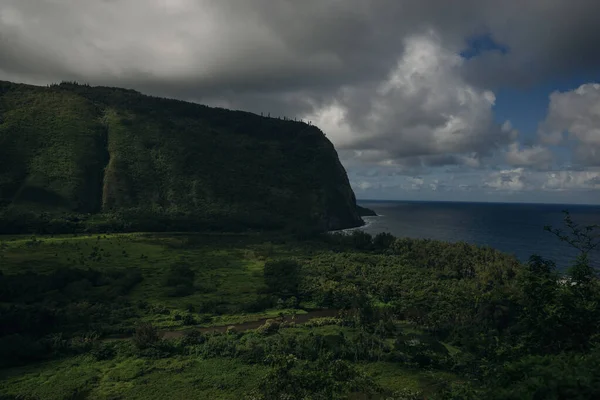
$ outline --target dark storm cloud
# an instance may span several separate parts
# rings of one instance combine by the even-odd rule
[[[593,0],[532,0],[497,2],[495,7],[487,7],[485,14],[486,25],[496,41],[508,47],[507,55],[497,51],[485,53],[470,60],[463,72],[471,81],[494,89],[501,85],[512,85],[520,87],[526,87],[566,73],[580,73],[596,71],[600,68],[600,54],[597,50],[600,40],[600,25],[597,17],[600,13],[600,2]]]
[[[596,23],[600,2],[593,0],[456,0],[411,1],[407,0],[218,0],[3,0],[0,4],[0,79],[39,83],[73,79],[96,84],[130,87],[148,93],[278,116],[307,118],[322,127],[339,149],[364,163],[376,163],[406,169],[455,165],[474,168],[497,149],[511,143],[509,132],[496,125],[493,117],[494,89],[503,84],[525,85],[562,72],[600,68],[600,56],[596,49],[600,39],[600,24]],[[506,52],[485,52],[466,61],[458,55],[471,37],[486,34],[507,48]],[[511,165],[528,167],[552,160],[547,150],[536,147],[521,149],[516,146],[507,157]]]
[[[559,72],[566,68],[595,68],[600,66],[600,54],[596,51],[600,38],[600,25],[595,22],[600,12],[600,3],[592,0],[560,1],[556,0],[504,1],[410,1],[388,0],[359,1],[311,0],[304,1],[232,0],[209,1],[195,0],[119,0],[92,2],[69,0],[5,0],[0,7],[1,60],[0,69],[21,76],[46,74],[50,78],[80,76],[93,80],[126,82],[175,93],[176,86],[186,95],[189,87],[218,94],[221,88],[245,91],[288,91],[301,88],[323,88],[379,79],[391,69],[403,48],[403,38],[433,26],[443,38],[444,45],[459,50],[469,36],[490,31],[494,38],[509,48],[508,54],[484,54],[469,61],[466,69],[472,78],[488,83],[503,80],[529,81],[547,73]]]

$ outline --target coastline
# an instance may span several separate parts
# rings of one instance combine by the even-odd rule
[[[346,233],[354,231],[354,230],[363,229],[369,226],[377,219],[381,217],[383,217],[383,215],[377,215],[375,216],[369,216],[361,217],[363,221],[363,224],[358,226],[352,227],[333,230],[328,231],[325,233]]]

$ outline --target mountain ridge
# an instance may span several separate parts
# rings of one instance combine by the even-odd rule
[[[323,231],[363,225],[346,172],[333,145],[317,127],[301,122],[260,116],[248,112],[227,110],[183,101],[143,95],[135,90],[66,83],[44,87],[0,81],[0,205],[5,215],[38,214],[57,214],[110,215],[125,222],[147,218],[169,221],[189,218],[191,226],[219,225],[219,221],[261,229],[278,229],[300,226]]]

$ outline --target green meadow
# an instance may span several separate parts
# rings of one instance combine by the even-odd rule
[[[0,398],[17,399],[433,399],[593,398],[597,392],[598,352],[596,345],[598,281],[582,277],[583,266],[576,270],[580,285],[561,285],[550,261],[535,257],[526,265],[496,250],[459,243],[455,244],[357,233],[323,235],[301,241],[287,235],[237,234],[143,233],[0,237]]]

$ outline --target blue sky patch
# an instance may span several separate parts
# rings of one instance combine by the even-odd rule
[[[508,47],[495,41],[491,35],[489,33],[481,35],[473,36],[466,40],[467,47],[460,54],[462,58],[469,59],[478,56],[485,52],[496,51],[502,54],[506,54],[510,51]]]

